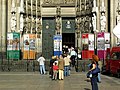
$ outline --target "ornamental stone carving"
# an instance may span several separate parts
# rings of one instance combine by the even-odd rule
[[[61,26],[60,17],[57,17],[56,20],[56,28],[57,32],[61,33],[60,32]]]
[[[11,17],[11,31],[15,31],[17,26],[16,17],[14,12]]]
[[[27,20],[28,30],[31,30],[31,16],[28,16]]]

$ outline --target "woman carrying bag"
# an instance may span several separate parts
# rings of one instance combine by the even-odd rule
[[[98,83],[97,85],[98,79],[98,73],[100,73],[100,71],[98,67],[98,61],[99,59],[97,55],[93,55],[92,57],[92,61],[90,67],[89,73],[93,75],[89,78],[91,79],[92,90],[98,90]]]

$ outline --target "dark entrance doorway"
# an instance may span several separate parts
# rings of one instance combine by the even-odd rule
[[[65,45],[69,47],[70,49],[71,45],[73,47],[75,47],[75,33],[62,33],[62,46]]]

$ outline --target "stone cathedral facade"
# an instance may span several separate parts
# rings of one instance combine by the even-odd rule
[[[118,42],[120,42],[120,40],[115,37],[112,32],[113,28],[119,23],[120,17],[120,0],[115,0],[117,1],[111,0],[0,0],[0,43],[1,49],[0,47],[0,52],[6,52],[6,44],[7,32],[18,32],[20,33],[21,45],[22,43],[22,39],[24,34],[35,34],[36,36],[36,52],[39,53],[44,53],[44,55],[48,58],[50,58],[52,54],[49,52],[53,52],[53,41],[52,39],[54,35],[62,35],[64,39],[63,41],[63,45],[65,44],[69,46],[71,45],[72,46],[80,48],[81,46],[81,34],[84,33],[91,33],[96,34],[96,32],[109,32],[111,36],[111,46],[113,46]],[[22,48],[22,44],[21,47],[19,48]],[[74,40],[71,39],[74,38]]]

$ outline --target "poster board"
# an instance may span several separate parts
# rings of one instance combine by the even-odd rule
[[[104,32],[98,32],[97,35],[97,54],[100,59],[104,59],[106,55],[106,52],[107,48],[110,48],[110,33]]]
[[[20,59],[20,33],[14,32],[8,32],[7,35],[7,59],[16,59],[16,60]]]
[[[94,34],[85,33],[83,34],[82,35],[82,59],[92,59],[92,55],[94,54]]]
[[[54,41],[54,56],[58,55],[59,57],[62,53],[62,36],[60,35],[54,35],[54,39],[53,37]]]
[[[34,34],[26,34],[22,37],[24,37],[23,42],[24,46],[23,44],[23,59],[35,59],[36,53],[36,47],[35,49],[36,45],[35,47],[36,39],[36,35]]]

